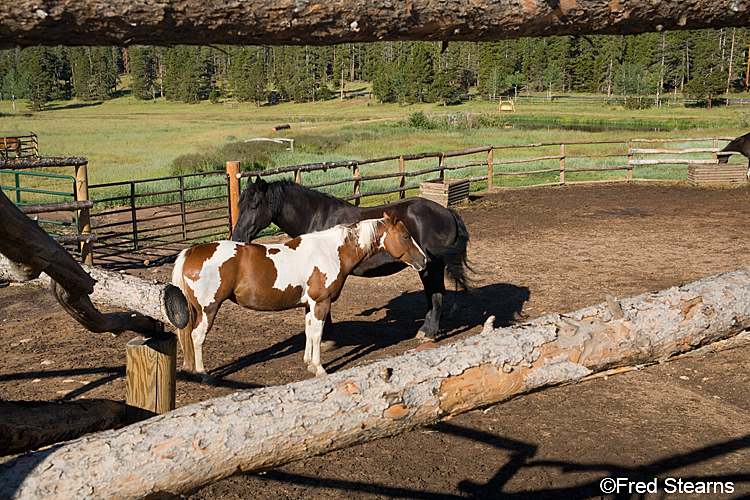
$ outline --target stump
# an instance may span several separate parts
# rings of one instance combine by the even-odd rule
[[[127,343],[126,348],[126,419],[130,424],[175,409],[176,377],[176,336],[171,334],[161,336],[147,339],[140,336]]]
[[[690,184],[694,186],[716,184],[727,184],[737,186],[743,185],[747,183],[747,173],[748,169],[747,165],[739,163],[734,164],[702,163],[688,163],[688,180]]]
[[[469,179],[434,179],[436,180],[425,181],[420,183],[419,196],[436,202],[445,207],[456,204],[468,198],[469,192]]]

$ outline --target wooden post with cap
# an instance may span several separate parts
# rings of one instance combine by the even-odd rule
[[[176,377],[176,365],[177,339],[174,334],[167,333],[157,337],[147,338],[140,336],[133,339],[126,344],[126,422],[132,423],[152,417],[175,409]]]
[[[229,196],[230,226],[230,237],[233,232],[239,217],[240,178],[240,161],[226,161],[226,168]]]

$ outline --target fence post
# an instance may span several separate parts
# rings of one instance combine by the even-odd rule
[[[76,201],[85,201],[89,200],[87,171],[87,162],[82,165],[76,166],[75,174],[76,180]],[[86,208],[77,210],[78,228],[78,234],[91,234],[90,215],[90,209]],[[89,265],[93,265],[92,241],[85,241],[78,244],[81,256],[82,262]]]
[[[33,158],[39,158],[38,138],[36,134],[32,132],[30,132],[31,136],[32,148],[32,154]]]
[[[439,172],[439,176],[438,178],[442,181],[443,181],[445,177],[444,162],[445,156],[442,152],[439,158],[439,165],[440,169]]]
[[[355,178],[353,187],[355,196],[360,194],[360,183],[361,175],[360,175],[358,163],[355,163],[352,168],[353,172],[353,177]],[[355,206],[360,206],[360,197],[355,197],[354,202]]]
[[[133,235],[133,249],[138,251],[138,240],[137,217],[135,199],[135,182],[130,182],[131,190],[130,196],[131,214],[131,219]]]
[[[493,186],[493,150],[491,147],[488,152],[488,158],[487,163],[488,167],[487,174],[487,191],[491,190]]]
[[[21,197],[20,180],[20,176],[19,172],[14,174],[14,179],[16,204],[19,205],[21,204]]]
[[[628,162],[627,177],[628,181],[632,181],[633,177],[633,163],[632,165],[633,156],[632,151],[633,147],[633,143],[632,139],[628,141]]]
[[[240,161],[226,161],[226,169],[229,195],[230,217],[230,237],[233,232],[239,217],[240,175]]]
[[[403,188],[405,185],[405,178],[403,174],[405,170],[404,163],[404,156],[399,156],[399,162],[398,166],[400,175],[399,178],[399,188]],[[405,192],[401,189],[399,192],[399,198],[404,200],[405,196]]]
[[[561,149],[560,170],[560,183],[564,185],[565,183],[565,148],[564,144],[561,144]]]
[[[126,344],[126,419],[129,424],[175,409],[176,375],[176,346],[177,340],[174,334],[169,333],[162,336],[149,338],[137,337]]]
[[[301,184],[301,169],[297,169],[295,172],[295,183],[300,184]]]
[[[718,139],[714,138],[713,141],[713,147],[714,149],[718,149]],[[714,160],[718,160],[718,156],[716,152],[714,152],[712,156],[712,157]]]
[[[185,179],[184,175],[180,175],[179,178],[180,202],[181,221],[182,227],[183,236],[183,240],[187,240],[187,218],[186,211],[185,188]]]

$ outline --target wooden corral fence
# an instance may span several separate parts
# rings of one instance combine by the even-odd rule
[[[0,158],[4,159],[17,158],[39,158],[38,138],[33,132],[6,132],[0,131]]]
[[[381,158],[288,166],[266,170],[240,173],[240,164],[228,161],[226,170],[140,180],[89,185],[82,159],[77,159],[74,200],[78,202],[91,199],[95,210],[83,209],[79,210],[78,235],[70,235],[68,239],[86,240],[81,249],[87,257],[94,251],[104,257],[156,248],[178,251],[188,242],[228,238],[239,212],[240,178],[252,176],[293,178],[309,187],[328,191],[357,205],[369,197],[403,197],[419,194],[420,184],[468,182],[474,192],[489,189],[550,186],[603,182],[657,181],[669,178],[662,173],[669,167],[683,169],[678,174],[687,180],[686,165],[695,169],[691,181],[697,178],[721,181],[722,177],[708,176],[702,172],[717,165],[716,153],[734,137],[631,139],[623,141],[590,141],[509,145],[490,145],[451,151],[398,155]],[[65,160],[43,159],[35,161],[0,161],[0,168],[29,168],[52,165],[65,166]],[[583,173],[600,175],[600,179],[580,179]],[[643,168],[652,168],[649,176],[638,174]],[[96,241],[92,242],[93,237],[84,234],[96,232]],[[455,198],[445,197],[450,204]]]
[[[50,448],[12,458],[0,470],[0,499],[78,498],[105,499],[171,498],[186,494],[213,481],[252,470],[265,469],[402,432],[550,386],[573,383],[639,368],[645,364],[659,363],[699,348],[706,352],[728,345],[744,345],[750,336],[744,329],[750,327],[750,267],[680,286],[621,300],[611,297],[597,305],[566,314],[551,314],[521,325],[495,329],[489,317],[481,333],[467,339],[366,364],[321,377],[285,385],[249,390],[180,408],[118,430],[89,435]]]
[[[87,172],[88,160],[82,157],[72,157],[70,158],[18,159],[8,160],[0,160],[0,169],[11,171],[28,170],[51,167],[73,167],[75,171],[74,184],[72,195],[74,200],[70,202],[21,205],[20,210],[29,215],[44,213],[67,211],[72,211],[76,212],[77,234],[60,236],[53,238],[60,243],[78,243],[82,261],[88,264],[92,264],[92,245],[97,237],[91,233],[90,218],[90,211],[93,206],[88,194],[88,176]],[[19,187],[16,192],[20,193]]]
[[[394,194],[403,199],[408,191],[417,191],[421,181],[447,178],[468,180],[472,183],[484,183],[479,189],[518,187],[509,179],[524,177],[523,187],[534,187],[602,182],[653,181],[665,180],[665,176],[641,177],[633,174],[641,166],[686,165],[697,162],[715,163],[720,141],[730,142],[735,137],[712,137],[708,138],[646,139],[631,139],[623,141],[588,141],[557,143],[537,143],[517,145],[490,145],[451,151],[410,154],[363,160],[318,163],[283,167],[263,171],[243,172],[239,177],[293,175],[296,182],[303,183],[303,174],[340,169],[350,171],[351,175],[339,175],[323,182],[304,183],[310,188],[327,188],[350,183],[349,194],[340,197],[359,205],[362,198]],[[586,172],[606,173],[618,171],[623,174],[619,177],[608,176],[599,180],[580,180],[570,179],[576,174]],[[395,186],[382,189],[365,189],[365,184],[388,180]],[[710,142],[710,146],[669,148],[664,144],[678,143],[685,144]],[[377,174],[363,174],[363,167],[379,165]],[[597,165],[580,165],[581,161],[597,162]],[[432,159],[436,164],[424,166],[427,159]],[[584,149],[605,150],[600,153],[588,152]],[[408,163],[418,164],[417,168],[407,168]],[[701,155],[709,157],[704,159],[694,157]],[[542,154],[534,154],[539,149]],[[393,166],[382,166],[389,163]]]

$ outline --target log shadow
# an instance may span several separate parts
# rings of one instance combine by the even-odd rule
[[[247,473],[265,481],[271,481],[313,488],[337,490],[355,494],[359,492],[371,495],[419,500],[458,499],[472,498],[486,500],[537,500],[555,499],[580,500],[595,498],[607,498],[618,499],[643,498],[627,492],[627,486],[621,489],[621,493],[602,494],[601,481],[606,478],[626,478],[630,481],[651,481],[659,477],[658,492],[664,494],[664,478],[677,476],[685,482],[732,482],[736,494],[738,484],[750,485],[750,474],[745,473],[691,476],[674,473],[684,466],[696,465],[719,457],[750,448],[750,434],[740,437],[655,461],[641,466],[627,467],[612,463],[586,463],[567,461],[533,460],[538,451],[537,445],[443,422],[435,425],[430,428],[444,434],[460,437],[510,453],[508,460],[487,483],[479,483],[466,479],[458,483],[459,494],[423,491],[407,487],[395,487],[351,480],[329,479],[289,473],[277,470],[265,471],[261,477],[258,472]],[[504,488],[515,475],[526,468],[554,467],[561,473],[596,473],[596,480],[585,480],[573,486],[561,487],[547,487],[528,484],[524,491],[502,492]],[[740,498],[749,498],[745,494]]]
[[[0,383],[15,380],[42,379],[46,378],[63,377],[69,378],[79,376],[101,375],[97,380],[93,380],[82,386],[65,393],[58,401],[71,401],[84,395],[95,388],[102,386],[114,380],[125,377],[126,371],[125,366],[109,366],[107,367],[83,368],[77,369],[41,371],[35,371],[0,375]]]
[[[220,380],[225,377],[249,367],[270,360],[296,354],[303,352],[305,344],[305,336],[303,332],[290,337],[267,348],[262,350],[253,352],[236,359],[219,367],[209,371],[209,375],[215,379],[212,383],[218,385],[240,389],[255,388],[260,386],[253,384],[246,384],[223,380]],[[299,361],[301,364],[301,355]]]

